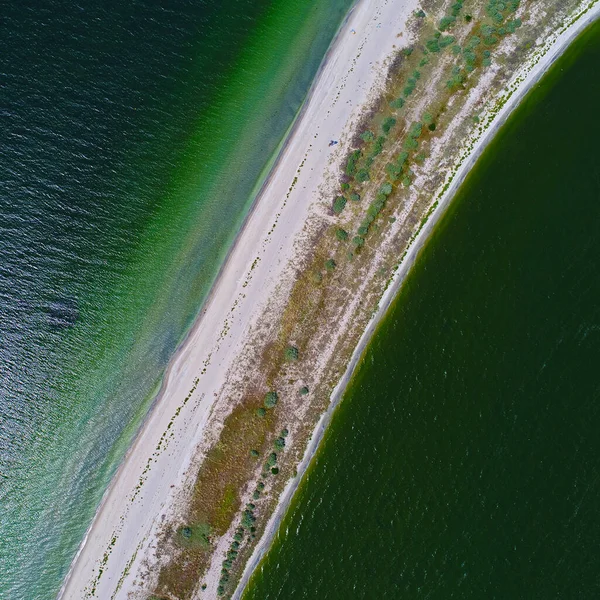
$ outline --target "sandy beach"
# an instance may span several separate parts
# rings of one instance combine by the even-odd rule
[[[353,125],[382,82],[386,71],[385,61],[406,35],[406,20],[419,4],[413,0],[360,0],[349,14],[327,56],[307,100],[224,265],[209,298],[193,328],[168,369],[159,397],[106,493],[58,597],[66,599],[98,598],[105,599],[146,598],[151,582],[143,577],[153,563],[160,526],[174,513],[182,486],[198,453],[214,435],[207,426],[217,397],[260,315],[295,259],[294,247],[308,217],[320,203],[349,146]],[[346,371],[332,395],[330,407],[318,423],[295,479],[291,479],[247,567],[234,597],[239,597],[250,575],[267,548],[297,486],[315,452],[329,420],[366,344],[414,261],[420,248],[478,156],[520,100],[584,27],[600,15],[600,6],[597,2],[587,13],[541,45],[530,64],[524,64],[504,92],[507,100],[499,111],[485,119],[476,138],[465,141],[465,151],[456,162],[451,184],[439,198],[435,210],[410,247],[357,346]],[[203,597],[213,597],[216,578],[207,578],[211,587]],[[330,146],[332,139],[340,143]]]

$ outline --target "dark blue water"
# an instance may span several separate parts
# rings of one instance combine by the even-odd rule
[[[338,599],[405,598],[539,599],[600,597],[600,369],[600,121],[597,110],[600,105],[600,26],[598,22],[575,43],[519,108],[478,163],[427,244],[367,351],[327,432],[321,448],[295,498],[272,547],[250,583],[244,599]]]

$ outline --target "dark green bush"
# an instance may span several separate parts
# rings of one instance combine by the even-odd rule
[[[378,155],[382,152],[386,139],[385,136],[379,136],[375,142],[371,155],[371,157],[374,157]],[[394,122],[395,124],[395,118],[394,120],[393,118]],[[383,129],[383,124],[382,127]]]
[[[271,471],[272,475],[277,475],[279,473],[279,469],[275,467],[270,469],[272,470]]]
[[[325,262],[325,266],[326,270],[330,272],[334,270],[336,267],[337,266],[335,261],[333,260],[335,259],[330,258]]]
[[[335,234],[337,239],[341,241],[346,241],[348,238],[348,232],[341,228],[337,228]]]
[[[274,442],[274,446],[276,450],[281,451],[285,446],[285,439],[282,437],[278,437]]]
[[[348,158],[345,171],[348,176],[353,176],[355,173],[357,168],[357,164],[360,158],[362,153],[360,149],[358,149],[351,153]]]
[[[266,410],[262,407],[260,407],[256,409],[256,412],[257,416],[262,417],[264,417],[266,414]]]
[[[338,196],[335,200],[332,208],[334,213],[336,214],[340,214],[343,210],[345,208],[346,202],[346,198],[343,196]]]
[[[278,401],[278,394],[274,391],[269,391],[265,396],[264,400],[264,404],[266,408],[274,408],[276,405]]]
[[[364,182],[369,180],[370,179],[369,175],[369,171],[367,169],[363,168],[358,170],[355,176],[355,179],[359,182]]]
[[[396,123],[396,119],[393,118],[395,117],[388,117],[382,122],[381,127],[382,131],[386,134],[388,134],[392,128]]]
[[[362,140],[366,142],[370,142],[374,140],[376,138],[375,137],[372,131],[366,130],[360,136]]]
[[[443,49],[453,44],[455,40],[455,37],[451,35],[445,35],[440,38],[438,44],[439,42],[439,47]]]
[[[445,31],[451,27],[455,22],[457,18],[453,15],[447,15],[442,18],[439,23],[438,28],[441,31]]]
[[[299,391],[300,395],[307,395],[309,392],[309,388],[306,386],[302,386]]]
[[[273,467],[277,462],[277,456],[275,452],[271,453],[267,459],[266,464],[267,468]]]
[[[379,192],[380,193],[386,196],[390,195],[392,191],[392,185],[388,182],[386,182],[381,185]]]
[[[437,39],[431,39],[426,42],[426,48],[431,52],[435,53],[439,53],[440,52],[440,48],[439,43]]]
[[[293,346],[290,346],[286,348],[285,352],[285,356],[286,360],[290,361],[294,361],[298,360],[299,354],[299,352],[297,348]]]
[[[396,109],[400,109],[404,106],[405,102],[405,100],[401,97],[398,98],[390,102],[390,107]]]
[[[386,173],[392,182],[396,181],[400,178],[402,171],[402,167],[398,167],[395,163],[388,163],[385,168]]]
[[[253,493],[253,499],[257,500],[258,499],[260,498],[260,491],[256,490]]]
[[[406,150],[415,150],[417,149],[419,145],[417,141],[413,138],[411,137],[407,137],[403,143],[403,148]]]
[[[415,139],[419,138],[422,132],[422,130],[423,126],[421,122],[413,122],[411,125],[409,132],[409,136]]]

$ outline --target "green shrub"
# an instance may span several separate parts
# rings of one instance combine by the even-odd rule
[[[302,386],[299,391],[300,395],[307,395],[309,392],[309,388],[306,386]]]
[[[453,15],[447,15],[442,18],[439,23],[438,28],[441,31],[445,31],[451,27],[455,22],[457,18]]]
[[[265,486],[264,482],[260,481],[259,483],[258,481],[257,487],[260,491],[264,490]]]
[[[348,238],[348,232],[341,228],[337,228],[335,234],[337,239],[341,241],[346,241]]]
[[[358,202],[361,199],[359,194],[355,192],[354,192],[350,194],[350,200],[354,202]]]
[[[362,140],[366,142],[370,142],[374,140],[376,138],[375,137],[372,131],[366,130],[360,136]]]
[[[378,155],[382,152],[386,139],[385,136],[379,136],[375,142],[373,149],[371,153],[371,157],[374,157]],[[395,123],[395,118],[394,121]],[[383,124],[382,127],[383,129]]]
[[[255,449],[253,449],[250,451],[250,455],[253,457],[257,457],[259,456],[259,452]]]
[[[274,445],[275,449],[279,451],[283,450],[283,449],[285,446],[285,440],[283,437],[279,437],[275,440]]]
[[[287,428],[283,428],[281,432],[281,436],[285,438],[286,437],[289,435],[289,432]]]
[[[408,57],[409,56],[412,54],[414,49],[411,47],[407,47],[402,50],[402,51],[404,55]]]
[[[258,499],[260,498],[260,491],[256,490],[253,493],[253,499],[257,500]]]
[[[418,18],[424,18],[426,17],[426,13],[421,9],[415,12],[415,16]]]
[[[428,125],[428,129],[433,132],[434,131],[436,130],[436,123],[431,123]]]
[[[264,400],[264,404],[266,408],[274,408],[276,405],[278,401],[278,394],[274,391],[269,391],[265,396]]]
[[[406,150],[416,150],[418,147],[418,143],[414,138],[410,137],[407,137],[403,143],[403,148]]]
[[[349,183],[343,182],[340,187],[343,192],[344,192],[350,189],[350,187]]]
[[[238,542],[243,540],[243,535],[241,533],[237,532],[236,532],[233,537],[234,537],[234,540],[238,541]]]
[[[388,163],[385,168],[386,173],[391,180],[393,182],[397,181],[400,177],[402,172],[402,168],[393,163]]]
[[[357,168],[357,164],[360,158],[362,153],[360,149],[352,152],[348,158],[345,171],[348,176],[353,176],[355,173]]]
[[[352,241],[353,241],[353,243],[356,247],[360,247],[364,245],[365,241],[365,240],[363,237],[359,236],[355,236]]]
[[[401,97],[398,98],[390,102],[390,107],[394,108],[395,109],[400,109],[404,106],[405,102],[405,100]]]
[[[403,92],[404,96],[407,97],[411,95],[414,92],[415,86],[408,85],[404,87]]]
[[[277,455],[275,452],[271,453],[267,459],[266,464],[267,468],[273,467],[277,462]]]
[[[338,196],[335,200],[332,208],[334,213],[336,214],[340,214],[343,210],[346,204],[346,198],[343,196]]]
[[[277,475],[279,473],[279,469],[275,467],[270,469],[272,470],[271,471],[272,475]]]
[[[455,42],[455,37],[451,35],[445,35],[440,38],[438,44],[439,42],[439,47],[443,49],[451,45]]]
[[[357,234],[361,236],[364,236],[368,234],[369,229],[368,225],[364,225],[364,224],[360,226],[357,231]]]
[[[381,185],[379,192],[380,193],[386,196],[390,195],[392,192],[392,185],[388,182],[386,182]]]
[[[369,172],[367,169],[363,168],[358,170],[355,176],[355,179],[359,182],[364,182],[369,180],[370,179]]]
[[[453,54],[458,55],[461,53],[461,49],[460,45],[457,44],[453,46],[452,49]]]
[[[423,115],[422,119],[423,123],[424,123],[427,125],[433,122],[434,118],[432,114],[428,112],[425,112]]]
[[[285,355],[286,360],[290,361],[294,361],[298,360],[299,354],[299,352],[297,348],[293,346],[288,346],[290,347],[286,348]]]
[[[413,122],[411,125],[409,132],[409,136],[415,139],[419,138],[422,132],[422,130],[423,126],[421,122]]]
[[[256,518],[250,510],[245,510],[243,514],[242,520],[241,522],[242,526],[246,529],[248,529],[253,526],[253,525],[256,520]]]
[[[334,270],[335,269],[337,265],[333,258],[329,258],[325,263],[325,266],[326,270],[330,272]]]
[[[257,416],[261,417],[261,418],[265,416],[266,414],[266,410],[262,407],[260,407],[256,409],[256,412]]]
[[[431,39],[426,42],[426,48],[431,52],[435,53],[439,53],[440,52],[440,48],[439,43],[437,39]]]

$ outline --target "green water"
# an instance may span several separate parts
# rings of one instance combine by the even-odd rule
[[[588,29],[529,96],[486,151],[436,229],[368,349],[327,432],[321,448],[282,523],[272,547],[249,584],[244,599],[477,598],[596,598],[600,596],[600,374],[600,121],[597,110],[600,105],[600,25]]]
[[[193,320],[250,205],[261,175],[298,111],[331,40],[351,4],[351,0],[221,0],[177,0],[168,3],[145,0],[113,4],[56,0],[35,6],[19,2],[4,6],[0,30],[4,46],[0,58],[0,117],[4,126],[0,149],[0,598],[14,600],[53,598],[104,491],[150,403],[168,361]]]

